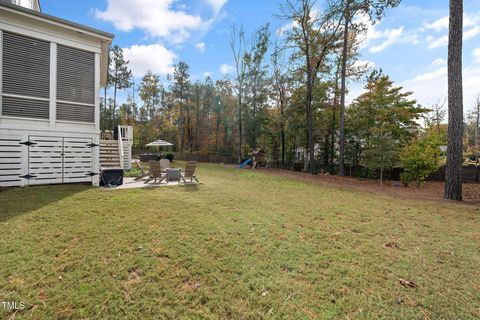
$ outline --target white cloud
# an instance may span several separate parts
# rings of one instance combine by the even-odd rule
[[[361,36],[360,43],[361,48],[368,48],[369,53],[378,53],[397,43],[410,44],[415,44],[419,43],[417,31],[413,30],[409,32],[404,32],[406,27],[402,26],[395,28],[391,28],[382,30],[378,30],[381,23],[377,24],[372,23],[367,15],[359,15],[356,19],[355,23],[364,25],[366,29],[365,34]]]
[[[222,64],[220,67],[220,73],[223,73],[221,74],[226,75],[234,71],[235,70],[233,66],[226,64]]]
[[[375,68],[376,65],[375,62],[367,60],[356,60],[353,65],[354,67],[358,68],[362,67],[371,68]]]
[[[208,71],[207,71],[203,73],[203,75],[205,78],[208,77],[212,77],[212,72]]]
[[[226,4],[227,0],[206,0],[211,6],[216,16],[220,12],[222,8],[225,4]]]
[[[416,99],[421,105],[427,106],[431,104],[432,102],[443,99],[447,96],[447,67],[440,67],[432,71],[421,74],[417,76],[412,79],[405,81],[401,84],[405,90],[413,92],[412,98]]]
[[[479,12],[475,14],[466,13],[464,16],[464,20],[463,23],[464,27],[469,27],[477,25],[480,23],[480,12]]]
[[[205,43],[203,42],[199,42],[201,43],[197,43],[195,46],[195,49],[200,53],[204,53],[206,49],[205,47]]]
[[[405,81],[400,84],[407,90],[413,92],[413,98],[423,105],[427,106],[433,102],[443,99],[448,96],[448,81],[447,77],[448,71],[447,67],[443,66],[436,69],[417,76],[409,80]],[[464,102],[465,110],[473,102],[478,92],[478,83],[480,83],[480,67],[469,67],[463,69],[463,82]]]
[[[474,38],[480,34],[480,26],[476,25],[480,23],[480,15],[472,15],[466,14],[464,20],[464,31],[463,36],[464,42]],[[438,32],[445,30],[448,31],[449,25],[449,17],[447,16],[439,19],[431,23],[424,23],[424,27],[428,30],[429,29]],[[448,35],[436,37],[429,35],[426,39],[427,44],[429,49],[444,47],[448,45]]]
[[[441,79],[443,77],[447,74],[447,67],[442,67],[430,72],[425,73],[417,76],[410,80],[413,83],[420,83],[437,80],[437,79]]]
[[[442,66],[446,64],[446,61],[442,58],[438,58],[433,61],[432,61],[431,65],[435,67],[437,67]]]
[[[432,29],[437,32],[438,32],[444,29],[448,29],[449,23],[449,17],[447,16],[445,16],[431,23],[425,23],[424,26],[428,29]]]
[[[473,50],[474,61],[478,63],[480,63],[480,47]]]
[[[382,51],[394,44],[398,42],[403,33],[404,29],[403,25],[402,27],[395,29],[387,29],[381,32],[381,38],[387,38],[379,45],[370,47],[369,50],[372,53],[377,53]]]
[[[123,49],[125,58],[130,61],[129,65],[135,77],[141,77],[149,70],[155,73],[165,75],[173,72],[173,64],[176,57],[175,53],[158,44],[154,44],[150,45],[134,45],[128,48]]]
[[[436,38],[430,37],[427,38],[428,45],[428,49],[433,49],[447,46],[448,44],[448,35],[447,35]]]
[[[177,1],[173,0],[141,0],[137,1],[125,0],[107,0],[107,7],[105,11],[96,10],[95,13],[97,17],[105,21],[112,22],[117,29],[126,32],[128,32],[136,28],[143,30],[150,36],[162,38],[176,44],[184,42],[190,35],[190,31],[201,30],[205,30],[211,24],[211,20],[205,21],[199,16],[186,13],[185,11],[172,9],[172,5]]]
[[[465,40],[469,40],[475,37],[480,34],[480,27],[478,26],[476,26],[466,31],[464,31],[463,38]]]
[[[282,36],[286,33],[299,26],[298,22],[294,21],[291,22],[286,24],[285,24],[278,28],[276,31],[277,36]]]

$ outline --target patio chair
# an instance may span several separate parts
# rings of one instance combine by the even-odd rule
[[[194,179],[198,184],[199,181],[196,176],[195,173],[198,163],[194,161],[192,161],[186,163],[185,169],[182,174],[181,179],[182,179],[184,183],[186,183],[186,179],[190,179],[190,181],[192,184]]]
[[[133,161],[138,169],[140,170],[141,174],[133,179],[136,181],[140,180],[150,175],[150,172],[143,170],[145,169],[141,166],[140,161],[136,160],[134,161]]]
[[[154,160],[150,160],[147,162],[149,166],[149,175],[153,178],[155,183],[156,183],[158,179],[159,184],[160,183],[166,179],[166,176],[162,175],[162,171],[159,162]],[[146,183],[147,183],[152,179],[150,179],[145,182]]]
[[[167,169],[171,168],[171,163],[169,159],[163,158],[165,159],[160,159],[160,165],[162,172],[166,172],[167,170]]]

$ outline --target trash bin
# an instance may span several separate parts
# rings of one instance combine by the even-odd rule
[[[111,187],[115,187],[123,185],[123,169],[105,169],[101,171],[100,184],[100,186]]]

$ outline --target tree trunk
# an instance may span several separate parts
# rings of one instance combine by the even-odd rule
[[[195,139],[194,137],[195,143],[195,150],[199,151],[199,147],[201,143],[199,138],[200,116],[200,98],[197,97],[196,108],[196,113],[195,132]]]
[[[216,130],[215,147],[215,151],[218,157],[219,153],[218,147],[219,141],[217,140],[219,140],[220,122],[220,114],[217,114],[216,125]]]
[[[242,99],[241,95],[242,93],[239,89],[238,97],[239,95],[238,118],[238,137],[239,135],[238,142],[238,146],[237,153],[238,163],[240,164],[242,160],[242,136],[243,132],[242,127]]]
[[[285,161],[286,160],[285,153],[285,132],[282,128],[281,133],[281,168],[284,169],[285,169],[286,166]]]
[[[253,148],[257,148],[257,84],[256,75],[254,79],[253,94],[253,135],[252,146]]]
[[[107,85],[105,85],[104,90],[104,102],[103,111],[104,113],[102,118],[101,116],[101,120],[103,117],[103,121],[102,128],[100,129],[105,130],[106,128],[106,122],[105,113],[107,110]]]
[[[179,122],[180,140],[180,152],[183,152],[184,148],[184,138],[183,115],[183,90],[181,87],[180,92],[180,96],[179,115]]]
[[[334,164],[335,142],[335,125],[336,111],[336,107],[334,104],[332,112],[332,126],[331,130],[330,147],[330,174],[334,175]]]
[[[480,121],[480,94],[477,98],[476,112],[476,116],[475,139],[475,149],[476,169],[476,183],[480,182],[479,181],[479,173],[480,175],[479,166],[479,148],[478,137]]]
[[[309,169],[310,173],[314,175],[316,174],[315,157],[314,135],[313,134],[313,121],[312,100],[313,92],[312,94],[313,88],[313,79],[314,75],[311,74],[311,70],[307,76],[308,86],[307,84],[306,109],[307,124],[308,144],[310,171]]]
[[[341,86],[341,94],[340,117],[340,122],[339,157],[339,176],[345,176],[344,163],[345,139],[345,106],[346,84],[346,77],[348,53],[348,40],[350,13],[349,4],[350,6],[350,0],[347,0],[345,5],[344,28],[343,48],[342,59]]]
[[[115,80],[114,89],[114,97],[113,104],[112,121],[112,127],[115,126],[115,120],[116,104],[117,88],[117,83]]]
[[[285,159],[286,161],[285,152],[285,140],[284,111],[284,103],[283,105],[284,99],[284,94],[281,94],[280,97],[280,101],[281,121],[281,168],[284,169],[285,169]]]
[[[462,146],[463,130],[463,98],[462,75],[462,52],[463,20],[463,0],[450,0],[449,36],[448,53],[448,105],[449,117],[448,126],[448,140],[446,170],[445,187],[444,197],[447,199],[462,201],[462,174],[463,150]]]
[[[187,107],[187,148],[188,148],[190,153],[194,152],[193,151],[193,146],[191,128],[191,124],[190,109],[191,108]]]

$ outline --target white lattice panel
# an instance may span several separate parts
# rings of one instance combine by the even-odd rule
[[[52,137],[46,137],[30,136],[31,145],[29,151],[29,173],[32,177],[29,181],[29,185],[40,184],[75,183],[76,182],[91,182],[93,178],[89,175],[92,171],[93,155],[92,147],[88,145],[92,143],[92,139],[88,138]]]
[[[87,145],[92,144],[92,139],[86,138],[64,138],[64,176],[63,174],[64,183],[85,182],[92,182],[92,177],[88,175],[92,172],[93,154],[93,149]]]
[[[31,136],[29,140],[32,143],[29,148],[29,160],[28,158],[29,175],[32,176],[29,180],[29,185],[44,184],[54,184],[63,182],[63,138],[59,137],[45,137]]]
[[[4,135],[0,136],[0,186],[6,187],[9,186],[18,186],[22,185],[22,178],[20,178],[24,171],[23,169],[22,152],[21,138],[19,137]]]

